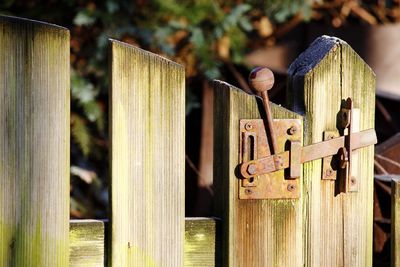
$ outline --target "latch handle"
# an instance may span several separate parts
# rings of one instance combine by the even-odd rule
[[[269,103],[269,99],[267,91],[273,87],[274,83],[274,77],[273,72],[269,69],[265,67],[259,67],[252,70],[249,76],[249,83],[253,93],[258,96],[262,98],[264,109],[266,114],[266,118],[265,125],[268,125],[268,129],[271,138],[272,148],[271,154],[274,154],[278,152],[276,138],[274,128],[272,115]]]

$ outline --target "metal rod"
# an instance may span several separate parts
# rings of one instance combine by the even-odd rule
[[[264,120],[266,125],[268,125],[268,129],[270,134],[273,151],[271,151],[271,153],[272,155],[278,153],[277,144],[275,136],[274,129],[273,120],[269,103],[269,99],[267,91],[263,91],[262,90],[261,95],[263,101],[263,105],[266,113],[266,117]]]

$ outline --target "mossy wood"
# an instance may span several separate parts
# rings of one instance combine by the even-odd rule
[[[392,211],[391,220],[391,267],[400,267],[400,178],[392,179],[392,192],[391,213]]]
[[[185,225],[184,267],[209,267],[220,266],[220,234],[219,230],[220,222],[218,219],[210,218],[186,218]]]
[[[184,263],[184,267],[207,267],[220,266],[219,263],[218,253],[220,244],[218,231],[220,222],[218,219],[210,218],[186,218],[185,223]],[[105,224],[103,221],[95,220],[71,220],[70,225],[70,266],[73,267],[77,266],[104,267],[106,243],[104,243],[105,237],[105,231],[104,233]]]
[[[357,174],[358,192],[342,193],[337,189],[339,181],[321,180],[321,174],[322,160],[317,160],[304,164],[303,168],[304,228],[304,246],[303,251],[306,266],[372,266],[372,234],[373,212],[373,182],[374,148],[372,146],[358,150],[358,161],[352,163]],[[374,128],[375,92],[375,76],[371,69],[354,51],[347,43],[336,38],[324,36],[319,38],[302,54],[295,61],[290,67],[289,72],[290,79],[288,90],[290,109],[304,116],[304,145],[309,145],[323,140],[323,131],[337,131],[337,116],[341,106],[341,102],[349,97],[353,99],[354,107],[360,109],[359,131]]]
[[[111,74],[110,101],[111,180],[110,185],[111,207],[111,234],[110,238],[111,246],[109,257],[110,266],[183,266],[184,224],[184,174],[185,152],[185,99],[184,68],[173,62],[135,47],[111,39],[110,44],[110,70]]]
[[[104,267],[105,261],[105,224],[103,221],[95,220],[70,220],[70,229],[69,233],[70,241],[70,252],[69,267]]]
[[[240,181],[237,171],[239,160],[239,119],[256,119],[261,118],[262,105],[255,98],[226,83],[217,81],[214,84],[215,93],[214,118],[214,175],[216,215],[221,218],[221,248],[222,266],[303,266],[302,247],[303,243],[302,226],[303,222],[302,205],[302,199],[284,199],[278,200],[274,199],[260,200],[239,200],[238,193],[238,188]],[[302,117],[280,106],[272,104],[272,112],[275,119],[301,119]]]
[[[0,185],[0,266],[30,266],[68,266],[69,244],[69,214],[70,120],[70,99],[69,30],[57,26],[19,18],[0,16]]]

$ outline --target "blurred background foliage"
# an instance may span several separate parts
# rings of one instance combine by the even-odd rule
[[[201,98],[202,80],[224,79],[228,68],[242,85],[244,80],[236,68],[250,68],[243,64],[243,58],[248,52],[260,47],[272,46],[291,24],[295,23],[324,18],[332,19],[332,12],[319,12],[323,9],[333,11],[343,9],[344,3],[357,1],[341,1],[251,0],[247,1],[237,0],[101,0],[2,0],[0,4],[0,13],[39,20],[57,24],[68,28],[71,32],[71,138],[71,184],[71,217],[88,218],[105,218],[108,200],[107,191],[108,164],[107,101],[108,82],[107,43],[108,38],[114,38],[167,57],[185,66],[187,79],[187,115],[200,107]],[[370,8],[367,1],[362,6]]]

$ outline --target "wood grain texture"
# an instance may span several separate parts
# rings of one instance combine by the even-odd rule
[[[335,194],[335,181],[321,180],[321,173],[322,161],[318,160],[304,164],[303,168],[304,224],[304,256],[306,266],[372,266],[372,234],[373,212],[373,161],[374,147],[370,147],[359,149],[357,168],[358,172],[359,192]],[[349,97],[353,99],[354,107],[360,109],[360,121],[359,130],[374,128],[375,94],[375,77],[373,72],[351,48],[347,43],[336,38],[324,36],[317,39],[304,53],[299,56],[289,69],[290,80],[288,89],[289,101],[293,110],[305,116],[304,139],[304,144],[309,145],[323,140],[323,132],[327,130],[336,130],[337,120],[337,115],[340,110],[341,101]]]
[[[208,267],[220,266],[219,252],[220,248],[220,237],[218,232],[220,221],[213,218],[186,218],[185,224],[185,228],[184,267]]]
[[[69,32],[67,29],[53,25],[17,18],[0,16],[0,183],[0,266],[68,266],[69,245],[68,240],[69,212],[70,120]]]
[[[392,179],[392,192],[391,213],[392,211],[391,218],[391,267],[400,267],[400,178],[396,179]]]
[[[216,215],[221,218],[222,244],[222,266],[303,266],[302,247],[303,243],[302,226],[302,199],[272,200],[239,200],[238,191],[239,179],[235,172],[239,162],[239,119],[260,119],[260,103],[257,103],[256,98],[247,94],[232,86],[223,82],[215,81],[214,86],[215,90],[214,121],[214,145],[214,175]],[[272,104],[273,118],[303,118],[298,115],[277,105]]]
[[[105,245],[105,224],[103,221],[95,220],[70,220],[70,232],[69,230],[70,243],[69,252],[70,250],[69,267],[104,267],[105,265],[104,257]]]
[[[110,120],[111,154],[111,241],[110,266],[183,266],[184,224],[184,179],[185,145],[184,129],[185,123],[185,99],[184,68],[166,59],[126,44],[112,40],[110,44],[111,54]]]
[[[189,217],[185,219],[184,267],[211,266],[220,266],[219,255],[218,253],[220,244],[219,233],[219,228],[220,220],[213,218],[203,218]],[[105,250],[107,250],[107,245],[105,242],[105,222],[97,220],[70,220],[70,266],[94,266],[103,267],[105,259]]]

